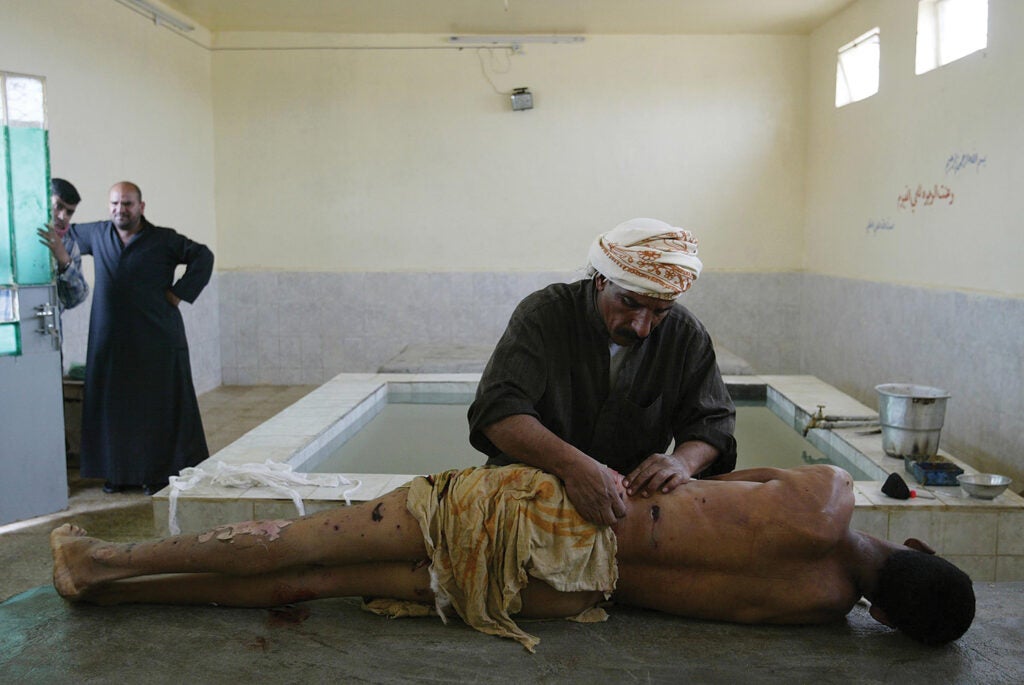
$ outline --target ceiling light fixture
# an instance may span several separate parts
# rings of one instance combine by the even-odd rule
[[[448,38],[448,42],[454,44],[462,46],[509,46],[516,48],[525,43],[567,44],[584,42],[584,36],[576,35],[531,35],[498,34],[494,35],[453,35]]]
[[[122,4],[141,12],[141,13],[150,17],[156,25],[163,25],[171,27],[183,32],[189,32],[194,30],[194,26],[169,14],[169,13],[145,0],[117,0]]]

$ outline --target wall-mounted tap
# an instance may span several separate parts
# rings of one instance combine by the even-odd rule
[[[811,429],[833,429],[837,428],[870,427],[878,426],[879,422],[878,418],[874,416],[841,416],[827,415],[824,413],[825,405],[818,404],[816,413],[812,415],[810,420],[803,429],[803,435],[805,438]]]
[[[817,404],[817,412],[812,416],[810,421],[805,426],[803,430],[803,435],[805,438],[810,430],[819,426],[819,424],[825,420],[824,409],[825,405],[821,404]]]

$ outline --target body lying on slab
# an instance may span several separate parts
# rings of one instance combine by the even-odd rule
[[[941,644],[960,637],[974,618],[974,593],[969,577],[914,538],[898,545],[850,528],[854,499],[850,474],[837,467],[818,465],[787,470],[760,468],[689,482],[668,493],[625,497],[627,515],[609,528],[588,523],[577,513],[555,476],[515,464],[499,468],[474,468],[422,478],[372,501],[289,520],[249,522],[219,526],[207,532],[133,544],[110,543],[91,538],[77,526],[63,525],[51,534],[56,589],[66,599],[100,604],[151,603],[268,607],[327,597],[368,596],[435,604],[443,614],[448,604],[475,629],[515,638],[531,650],[538,640],[521,631],[511,617],[575,617],[605,600],[694,618],[746,623],[808,624],[841,620],[863,596],[872,603],[870,615],[924,643]]]

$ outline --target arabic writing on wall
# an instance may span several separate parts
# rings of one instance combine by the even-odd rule
[[[977,173],[986,163],[987,157],[975,152],[970,153],[954,153],[949,156],[946,162],[945,168],[946,174],[958,174],[962,169],[973,166]]]
[[[871,219],[866,226],[866,232],[876,233],[880,230],[894,230],[895,226],[889,219],[881,219],[877,220]]]
[[[909,186],[897,197],[897,208],[901,210],[910,209],[913,214],[918,206],[932,206],[937,201],[945,201],[949,206],[954,203],[955,195],[949,187],[941,184],[934,184],[932,188],[926,188],[920,183],[915,190],[911,190]]]
[[[909,184],[897,198],[897,210],[910,210],[913,214],[918,207],[947,206],[954,204],[956,194],[948,185],[936,183],[929,188],[920,183],[913,190]],[[964,169],[973,168],[977,174],[987,163],[987,155],[976,152],[953,152],[947,158],[945,164],[945,175],[957,175]],[[880,231],[891,231],[895,229],[895,223],[887,219],[870,219],[866,227],[866,232],[874,234]]]

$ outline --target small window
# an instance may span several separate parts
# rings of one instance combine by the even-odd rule
[[[916,63],[916,73],[921,74],[987,47],[988,11],[988,0],[919,0]]]
[[[838,50],[835,107],[841,107],[847,104],[864,99],[878,92],[879,77],[880,33],[878,26]]]

